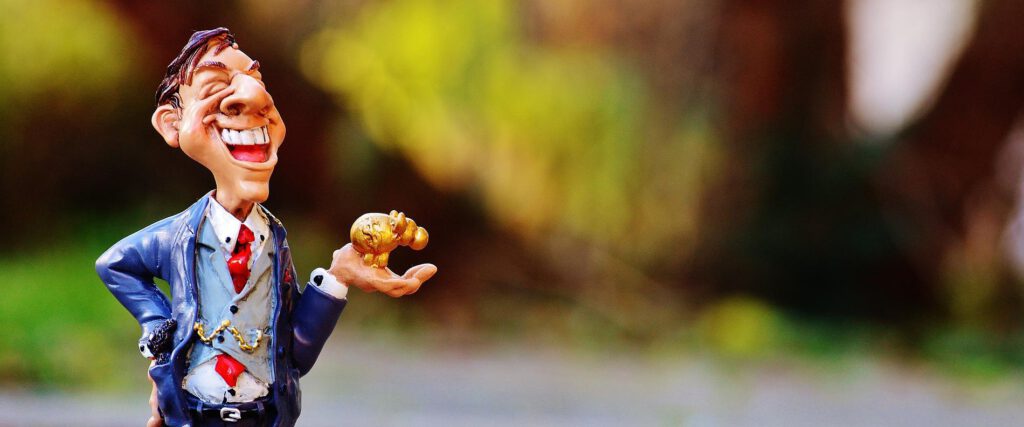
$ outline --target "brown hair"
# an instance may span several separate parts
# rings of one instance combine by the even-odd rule
[[[226,28],[220,27],[213,29],[194,32],[178,56],[168,65],[166,73],[156,92],[156,104],[159,106],[169,102],[176,109],[181,108],[178,90],[181,84],[191,84],[191,72],[200,58],[213,46],[215,55],[225,48],[235,44],[234,35]],[[214,40],[218,42],[214,46],[209,43]]]

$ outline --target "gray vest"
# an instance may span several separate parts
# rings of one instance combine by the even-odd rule
[[[205,224],[201,228],[196,264],[199,310],[198,321],[202,322],[205,334],[209,335],[227,318],[250,345],[254,345],[258,330],[263,330],[263,337],[254,352],[243,351],[235,337],[227,330],[222,331],[209,345],[196,338],[189,360],[191,369],[219,354],[226,353],[242,363],[250,374],[267,384],[273,384],[273,375],[270,362],[272,339],[270,325],[276,302],[273,290],[273,272],[274,244],[272,235],[268,235],[261,251],[254,261],[248,282],[240,293],[236,293],[227,266],[225,254],[211,225]],[[236,307],[234,314],[230,307]]]

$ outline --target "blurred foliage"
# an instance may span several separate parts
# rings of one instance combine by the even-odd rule
[[[46,386],[76,384],[96,388],[122,386],[127,378],[111,374],[129,365],[142,370],[146,364],[129,353],[109,351],[134,342],[137,329],[121,307],[101,291],[91,264],[119,229],[106,228],[107,237],[94,228],[104,222],[95,220],[78,227],[73,240],[53,239],[60,226],[36,234],[40,246],[23,252],[5,248],[11,255],[0,258],[0,326],[0,383],[35,383]],[[93,120],[114,108],[109,99],[118,91],[137,60],[131,54],[132,38],[106,4],[81,0],[62,1],[46,0],[29,2],[0,0],[0,8],[5,14],[0,33],[0,151],[5,154],[0,162],[0,178],[18,178],[25,170],[61,169],[59,161],[50,161],[46,168],[31,155],[51,141],[33,138],[32,117],[40,114],[49,119],[65,114],[94,113]],[[36,199],[49,200],[48,185],[40,182],[31,185],[1,182],[0,188],[32,193]],[[18,200],[5,191],[5,211],[12,215],[46,216],[45,212],[26,213],[30,206],[15,207]],[[77,134],[67,162],[84,160],[74,155],[79,145],[92,142]],[[46,129],[70,128],[73,134],[77,128],[48,121]]]
[[[0,26],[0,108],[4,116],[16,113],[27,105],[37,105],[39,96],[54,96],[60,98],[54,104],[58,105],[85,101],[100,94],[117,90],[118,82],[130,71],[135,60],[130,54],[132,42],[131,35],[123,30],[116,15],[101,3],[83,0],[42,0],[38,1],[0,0],[0,10],[4,10],[4,25]]]
[[[76,384],[95,388],[123,386],[128,377],[113,374],[126,368],[141,373],[146,363],[132,351],[139,329],[130,316],[106,291],[96,278],[93,266],[95,259],[115,237],[120,228],[95,220],[80,228],[79,239],[51,248],[46,248],[0,260],[0,271],[4,272],[0,285],[0,325],[4,325],[0,339],[0,383],[34,382],[46,386]]]
[[[647,142],[645,132],[650,100],[643,77],[612,51],[581,47],[557,49],[533,43],[521,32],[519,2],[487,1],[398,0],[367,5],[353,20],[334,23],[311,37],[300,53],[304,72],[359,116],[370,138],[386,149],[399,149],[432,184],[449,191],[469,190],[481,195],[491,216],[526,237],[545,238],[562,233],[614,248],[645,261],[685,249],[694,230],[701,175],[714,167],[714,149],[699,120],[679,124],[675,137],[665,144]]]
[[[710,349],[726,356],[736,358],[747,358],[767,354],[776,348],[782,326],[778,315],[772,308],[757,300],[744,297],[733,297],[706,308],[698,322],[698,328]]]

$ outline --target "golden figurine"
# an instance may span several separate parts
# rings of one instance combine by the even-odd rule
[[[377,268],[386,268],[390,252],[399,246],[408,246],[414,250],[421,250],[427,245],[429,236],[425,229],[417,226],[414,220],[406,217],[403,213],[392,210],[390,214],[376,213],[367,213],[358,218],[351,227],[350,236],[353,246],[363,257],[364,264]]]

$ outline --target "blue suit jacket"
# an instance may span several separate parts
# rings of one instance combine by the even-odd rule
[[[121,240],[102,255],[96,262],[97,273],[110,291],[138,321],[145,337],[165,319],[175,318],[178,326],[174,333],[174,346],[169,362],[152,366],[149,371],[157,386],[159,405],[167,426],[184,426],[192,424],[184,390],[181,386],[186,373],[187,355],[196,338],[192,327],[197,316],[197,289],[196,264],[198,232],[206,221],[209,193],[185,211],[156,223]],[[276,247],[273,277],[278,310],[272,313],[272,362],[275,381],[269,395],[277,409],[277,417],[273,424],[279,426],[293,426],[300,412],[299,378],[311,369],[345,306],[347,300],[338,300],[312,285],[300,294],[283,224],[267,212]],[[154,276],[169,282],[171,300],[153,283]]]

